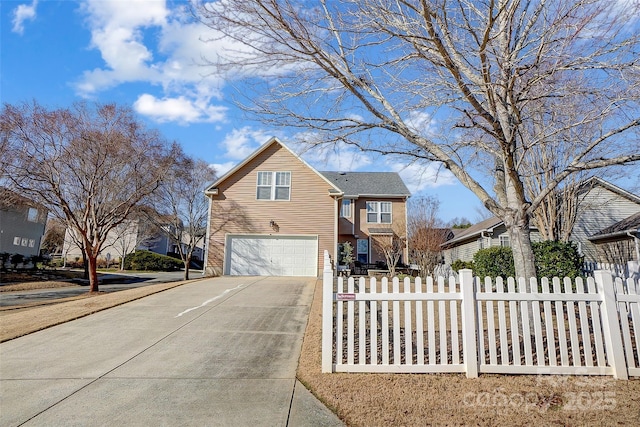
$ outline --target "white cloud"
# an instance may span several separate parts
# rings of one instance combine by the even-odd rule
[[[429,188],[434,188],[447,185],[453,185],[457,183],[455,176],[448,170],[443,167],[440,163],[432,162],[425,164],[413,163],[409,164],[397,162],[389,162],[388,166],[399,174],[411,192],[416,193]]]
[[[231,159],[238,160],[243,160],[255,151],[259,147],[270,139],[272,135],[268,134],[261,130],[255,130],[248,126],[238,129],[234,129],[229,133],[227,134],[222,142],[225,148],[224,156]]]
[[[24,30],[24,22],[27,20],[34,20],[36,16],[36,9],[38,4],[38,0],[33,0],[30,5],[22,4],[15,8],[13,14],[13,21],[12,19],[13,26],[12,31],[21,35],[23,34]]]
[[[426,136],[432,135],[435,123],[434,119],[429,113],[417,111],[411,111],[408,118],[405,119],[405,122],[412,130],[421,135]]]
[[[169,98],[167,97],[160,99],[148,94],[143,94],[138,98],[134,104],[134,109],[139,113],[149,117],[158,122],[167,122],[174,121],[182,123],[209,122],[223,121],[225,119],[226,107],[208,105],[207,100],[200,101],[188,99],[182,96],[175,98]]]
[[[337,146],[333,147],[326,147],[321,150],[313,150],[314,155],[318,151],[318,156],[314,156],[314,160],[311,162],[315,168],[320,170],[343,171],[356,171],[372,164],[372,159],[361,151],[343,146]]]
[[[210,164],[210,168],[211,167],[216,171],[216,175],[218,178],[221,177],[234,167],[238,163],[234,162],[231,162],[230,160],[230,162]]]
[[[135,104],[136,111],[160,122],[175,121],[182,123],[223,121],[226,111],[225,107],[212,105],[212,99],[221,99],[222,78],[206,75],[209,70],[199,66],[205,47],[201,39],[207,35],[208,28],[198,22],[188,22],[188,14],[184,3],[169,9],[166,0],[135,0],[125,1],[103,0],[87,0],[82,7],[91,33],[91,48],[99,50],[105,66],[85,71],[75,86],[81,96],[91,97],[98,92],[127,82],[143,82],[161,86],[164,92],[162,97],[156,98],[148,94],[141,94]]]
[[[298,133],[294,139],[287,144],[293,151],[297,153],[317,170],[346,171],[355,171],[364,168],[373,163],[372,158],[358,149],[343,142],[335,144],[323,144],[321,136],[310,133]]]

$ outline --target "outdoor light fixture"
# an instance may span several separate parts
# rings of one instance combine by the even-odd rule
[[[276,224],[274,220],[270,220],[270,224],[269,222],[270,227],[271,227],[273,228]]]

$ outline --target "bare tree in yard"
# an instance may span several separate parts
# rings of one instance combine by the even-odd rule
[[[205,239],[209,207],[209,202],[204,193],[206,186],[212,183],[215,178],[215,171],[206,162],[189,157],[176,147],[173,163],[166,173],[165,180],[161,185],[155,195],[155,207],[160,214],[161,221],[155,224],[175,243],[178,252],[184,264],[184,279],[188,281],[191,261],[194,251]]]
[[[65,226],[63,222],[56,218],[50,218],[47,222],[41,245],[41,250],[47,254],[61,254],[64,246]]]
[[[449,231],[438,218],[439,201],[435,197],[426,196],[415,199],[410,199],[407,206],[408,218],[408,236],[409,256],[411,261],[420,267],[420,274],[423,276],[431,275],[434,269],[439,263],[442,256],[441,244],[445,242]]]
[[[536,276],[529,231],[532,215],[554,190],[568,178],[581,171],[640,161],[640,105],[638,2],[579,0],[575,1],[459,0],[358,0],[335,2],[320,0],[301,3],[284,0],[228,0],[224,2],[198,2],[195,9],[200,20],[220,34],[231,48],[210,59],[217,72],[232,76],[253,75],[241,92],[248,100],[245,108],[267,123],[304,129],[303,135],[315,135],[312,144],[347,143],[375,153],[404,157],[407,162],[439,162],[479,198],[485,207],[504,222],[509,231],[518,277]],[[552,144],[563,154],[546,170],[530,170],[537,148]],[[526,175],[549,174],[544,188],[527,195],[524,183]],[[540,129],[532,124],[541,110],[556,114]]]
[[[406,244],[406,239],[397,235],[395,234],[381,235],[375,235],[371,236],[373,248],[377,253],[384,257],[391,277],[394,277],[397,265],[403,255]]]
[[[170,158],[168,145],[157,132],[145,129],[129,109],[110,104],[76,104],[71,108],[49,110],[35,103],[16,105],[5,104],[0,117],[0,137],[8,140],[13,160],[4,164],[11,185],[25,195],[43,204],[80,239],[87,259],[91,292],[99,291],[96,261],[110,231],[126,220],[134,207],[158,187]]]

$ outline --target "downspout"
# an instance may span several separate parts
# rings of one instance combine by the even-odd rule
[[[209,200],[208,216],[206,232],[204,246],[204,259],[203,266],[202,275],[205,276],[207,271],[208,265],[209,242],[210,236],[211,217],[212,199],[211,197],[207,196]]]
[[[333,254],[333,259],[334,267],[331,269],[335,272],[333,273],[337,272],[338,250],[338,233],[340,212],[339,211],[339,198],[334,197],[334,243],[332,252]]]
[[[405,219],[405,253],[404,264],[409,265],[409,258],[408,243],[409,239],[408,232],[408,221],[407,202],[409,197],[405,197],[404,201]]]
[[[634,242],[636,257],[637,262],[640,263],[640,240],[638,237],[638,230],[637,230],[632,235],[631,231],[627,231],[626,234],[634,240]]]

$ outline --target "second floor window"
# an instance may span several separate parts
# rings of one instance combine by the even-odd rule
[[[346,218],[351,218],[352,214],[352,201],[349,199],[343,199],[342,202],[341,207],[340,216]]]
[[[391,216],[392,206],[391,202],[366,202],[367,214],[367,223],[383,223],[390,224],[392,220],[392,214]]]
[[[37,222],[38,220],[38,209],[30,207],[29,209],[28,207],[28,213],[27,220],[30,222]]]
[[[257,191],[256,196],[258,200],[290,200],[290,192],[291,172],[271,172],[259,171],[257,178]]]

